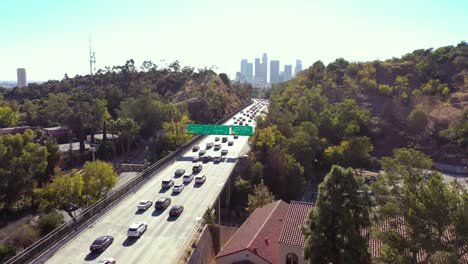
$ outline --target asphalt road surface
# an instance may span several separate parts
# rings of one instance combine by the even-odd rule
[[[127,197],[76,237],[57,251],[46,263],[57,264],[95,263],[99,260],[108,257],[114,257],[118,263],[172,263],[177,260],[179,253],[185,249],[205,211],[215,203],[241,152],[248,143],[248,136],[241,136],[237,139],[233,139],[233,136],[228,136],[229,140],[233,140],[235,145],[231,146],[219,141],[222,145],[222,149],[227,149],[228,153],[223,162],[216,164],[212,162],[203,164],[203,169],[199,174],[206,175],[207,179],[205,183],[199,186],[195,186],[193,181],[185,186],[184,190],[178,195],[173,194],[171,189],[165,191],[161,189],[161,183],[163,179],[173,178],[176,183],[182,182],[182,177],[174,179],[174,172],[178,169],[185,169],[186,173],[191,173],[193,164],[192,157],[198,156],[198,152],[194,152],[190,149],[157,174],[136,192]],[[140,200],[147,199],[154,201],[163,196],[173,199],[170,207],[163,211],[154,211],[154,205],[144,212],[137,212],[137,205]],[[114,237],[114,242],[103,253],[97,254],[90,253],[89,246],[100,235],[110,235]],[[127,231],[130,225],[137,222],[145,222],[149,225],[147,231],[138,239],[127,239]],[[185,209],[180,217],[174,218],[169,217],[169,210],[171,206],[177,204],[183,205]],[[199,144],[200,148],[205,149],[206,142],[214,142],[215,136],[206,136]],[[212,147],[205,155],[219,156],[222,150],[214,151]],[[232,119],[226,122],[229,126],[233,123]],[[254,127],[254,122],[249,123]]]

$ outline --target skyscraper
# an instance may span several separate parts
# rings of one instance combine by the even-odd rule
[[[242,58],[241,63],[240,77],[239,80],[242,81],[246,81],[247,73],[247,67],[248,61],[247,59],[243,59]]]
[[[284,81],[289,81],[292,77],[292,65],[285,65],[284,68],[284,77],[283,75]]]
[[[255,58],[255,79],[258,79],[262,77],[262,73],[260,72],[262,72],[261,67],[260,58]]]
[[[17,87],[23,87],[27,86],[27,83],[26,72],[25,68],[18,68],[17,71]]]
[[[246,77],[246,81],[250,83],[253,81],[253,63],[248,63],[247,66]]]
[[[279,64],[280,64],[279,60],[271,60],[270,63],[270,82],[271,84],[280,82],[279,75]]]
[[[294,72],[295,77],[301,70],[302,72],[302,61],[298,59],[296,59],[296,64]]]
[[[263,84],[267,84],[268,80],[268,64],[267,55],[268,54],[264,53],[262,59],[262,70]]]

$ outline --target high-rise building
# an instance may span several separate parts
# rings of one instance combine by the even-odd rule
[[[255,80],[260,80],[258,79],[262,78],[262,66],[260,62],[260,58],[255,58]]]
[[[262,75],[264,82],[263,84],[267,84],[268,80],[268,62],[267,55],[265,52],[262,57]]]
[[[253,63],[247,63],[246,80],[247,82],[251,83],[253,80]]]
[[[296,64],[294,72],[295,77],[301,70],[302,72],[302,61],[298,59],[296,59]]]
[[[23,87],[27,86],[26,69],[24,68],[18,68],[17,71],[17,87]]]
[[[292,77],[292,65],[284,65],[284,77],[283,75],[284,81],[289,81]]]
[[[271,60],[270,63],[270,82],[271,84],[280,82],[279,75],[279,64],[280,64],[279,60]]]
[[[242,59],[241,62],[240,79],[238,80],[242,81],[246,81],[247,73],[247,68],[248,60],[246,59]]]

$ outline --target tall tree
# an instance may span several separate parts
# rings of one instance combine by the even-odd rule
[[[367,241],[362,235],[362,230],[370,226],[369,215],[369,201],[366,195],[359,195],[360,187],[360,183],[355,177],[352,168],[345,169],[338,166],[333,166],[323,181],[319,186],[319,190],[316,207],[311,210],[302,228],[306,243],[304,249],[305,256],[310,263],[332,263],[336,264],[345,263],[371,263],[370,255],[367,249]]]
[[[84,185],[83,194],[86,200],[86,205],[92,204],[96,202],[104,196],[108,194],[116,184],[118,180],[117,175],[113,167],[110,163],[103,162],[98,160],[94,162],[86,162],[83,167],[83,177]]]
[[[256,208],[261,207],[274,201],[276,199],[275,198],[266,185],[264,185],[263,180],[258,185],[254,186],[253,194],[249,194],[248,197],[248,201],[247,212],[252,213]]]
[[[18,116],[19,116],[17,111],[8,106],[0,106],[0,128],[7,127],[11,127],[16,126],[18,120]]]

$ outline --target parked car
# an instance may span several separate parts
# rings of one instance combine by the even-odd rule
[[[96,239],[91,245],[90,247],[90,251],[94,253],[98,252],[102,252],[104,251],[113,243],[114,239],[113,237],[109,235],[104,235],[106,236],[101,236]]]
[[[185,174],[185,170],[183,169],[177,169],[175,172],[175,177],[179,177]]]
[[[184,209],[185,208],[181,205],[174,205],[171,209],[169,213],[170,216],[173,217],[177,217],[181,215]]]
[[[221,152],[221,155],[227,155],[228,154],[228,150],[227,149],[223,149]]]
[[[206,150],[200,150],[199,155],[200,156],[202,156],[206,154]]]
[[[234,142],[232,141],[228,141],[228,146],[233,146]]]
[[[202,170],[203,166],[200,164],[196,165],[194,165],[192,169],[192,172],[200,172]]]
[[[162,197],[158,199],[155,203],[155,209],[163,209],[163,210],[167,208],[171,203],[171,199],[167,197]]]
[[[194,176],[193,174],[187,174],[183,176],[183,182],[185,183],[189,183],[193,180]]]
[[[197,175],[195,178],[195,183],[198,184],[203,184],[206,180],[206,176],[204,175]]]
[[[143,222],[139,222],[131,225],[128,230],[127,235],[129,237],[141,237],[141,236],[147,229],[147,224]]]
[[[151,207],[153,202],[149,200],[143,200],[141,201],[140,201],[137,207],[138,210],[146,210],[150,207]]]
[[[193,145],[192,151],[195,152],[199,150],[201,148],[197,145],[195,145],[194,147]]]
[[[116,264],[116,260],[113,258],[106,258],[101,260],[100,260],[96,263],[99,264]]]
[[[172,191],[175,193],[181,193],[183,190],[185,186],[183,183],[179,183],[181,184],[175,184],[173,187]]]
[[[222,137],[222,142],[224,143],[228,141],[228,138],[226,137]]]
[[[161,186],[164,190],[164,188],[169,188],[173,186],[174,185],[174,181],[171,179],[165,179],[167,180],[163,180]]]

